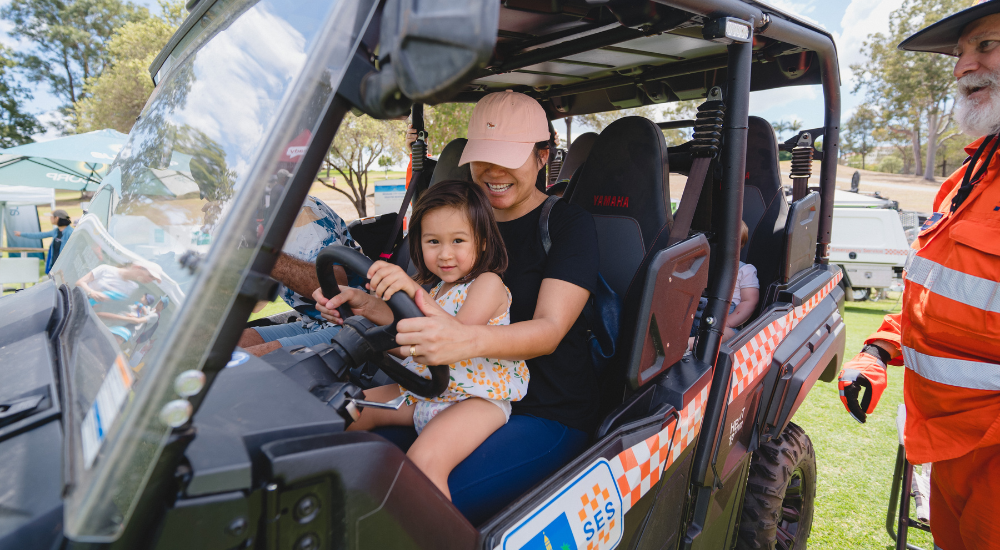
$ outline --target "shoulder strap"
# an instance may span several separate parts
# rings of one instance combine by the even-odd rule
[[[552,244],[548,224],[551,211],[555,203],[559,201],[562,197],[554,196],[548,196],[543,204],[539,220],[539,233],[544,251],[547,257]]]
[[[705,181],[709,175],[709,169],[712,157],[695,157],[682,196],[678,209],[675,214],[668,241],[669,246],[681,241],[687,237]]]

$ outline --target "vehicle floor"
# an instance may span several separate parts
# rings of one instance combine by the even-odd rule
[[[809,550],[876,549],[895,548],[884,527],[898,443],[895,421],[897,405],[903,401],[903,367],[890,367],[888,387],[882,396],[877,409],[862,426],[847,414],[840,400],[836,381],[829,383],[818,382],[792,420],[806,430],[814,445],[817,463],[817,489],[815,513],[808,546]],[[897,293],[891,292],[889,299],[876,302],[847,302],[844,322],[847,327],[847,361],[860,349],[864,339],[877,329],[888,309],[897,306],[891,312],[898,312]],[[932,548],[930,535],[911,528],[909,542],[926,549]]]

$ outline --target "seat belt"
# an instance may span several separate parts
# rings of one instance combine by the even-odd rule
[[[687,238],[702,190],[710,172],[711,163],[719,150],[725,106],[722,100],[721,90],[717,87],[713,87],[708,94],[708,100],[699,106],[694,129],[694,142],[691,148],[691,152],[694,158],[671,229],[667,245],[668,247]]]
[[[412,120],[411,125],[417,132],[417,138],[411,146],[411,159],[412,165],[411,176],[407,186],[405,194],[392,230],[380,256],[382,260],[389,261],[402,238],[402,226],[405,214],[420,180],[423,172],[426,159],[426,142],[427,134],[424,129],[423,110],[423,103],[415,103],[412,108],[411,115]]]

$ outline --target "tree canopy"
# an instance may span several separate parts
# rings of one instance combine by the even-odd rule
[[[13,27],[9,34],[30,44],[28,50],[14,54],[19,66],[30,82],[47,84],[52,94],[63,101],[63,110],[69,112],[74,103],[86,96],[84,85],[88,79],[99,76],[104,69],[106,46],[116,29],[127,22],[140,21],[149,17],[149,10],[126,0],[13,0],[0,10],[0,16],[12,23]]]
[[[42,130],[35,116],[25,112],[23,103],[31,98],[30,93],[16,82],[11,70],[16,64],[9,48],[0,45],[0,148],[7,148],[33,141],[31,135]]]
[[[878,127],[879,114],[866,105],[861,105],[854,112],[844,127],[841,150],[846,153],[855,153],[861,156],[862,169],[866,169],[865,160],[868,154],[872,152],[876,144],[873,136]]]
[[[324,185],[342,194],[350,200],[355,207],[360,217],[368,217],[366,198],[368,194],[369,182],[368,174],[382,156],[403,156],[405,141],[405,123],[400,121],[387,121],[374,119],[365,115],[360,116],[346,115],[341,123],[333,144],[325,160],[321,175],[317,179]],[[333,175],[339,175],[343,182],[338,179]]]
[[[948,56],[898,50],[897,45],[905,38],[918,30],[966,7],[965,0],[905,0],[900,8],[891,13],[888,32],[869,35],[862,48],[866,58],[865,63],[851,66],[856,78],[855,92],[864,91],[868,103],[881,114],[880,126],[909,137],[916,174],[933,181],[933,166],[937,147],[945,140],[958,134],[952,130],[952,116],[956,87],[953,73],[954,59]],[[922,155],[922,139],[926,139],[926,162]]]
[[[153,60],[171,38],[183,16],[183,3],[178,0],[171,2],[161,0],[161,16],[128,22],[117,29],[107,44],[106,69],[98,76],[87,80],[83,88],[83,97],[74,104],[73,109],[76,116],[77,131],[83,132],[110,127],[124,133],[128,133],[153,90],[153,84],[147,70]]]

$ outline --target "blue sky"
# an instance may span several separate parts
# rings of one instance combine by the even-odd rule
[[[863,41],[869,34],[885,30],[888,26],[888,14],[901,5],[902,0],[770,0],[770,4],[785,11],[796,14],[816,23],[833,34],[838,48],[842,86],[842,119],[846,120],[862,99],[851,94],[853,80],[849,66],[863,61],[859,51]],[[772,121],[797,119],[802,121],[804,129],[822,126],[822,93],[819,86],[808,86],[753,93],[751,97],[751,113]],[[58,107],[59,101],[48,93],[44,85],[33,88],[34,99],[28,103],[28,110],[44,121],[48,118],[47,113]],[[0,20],[0,41],[13,48],[21,46],[8,36],[9,24]],[[158,10],[155,0],[138,0],[139,4],[148,5],[153,12]],[[0,5],[6,4],[9,0],[0,0]],[[47,134],[43,139],[57,136]],[[564,136],[564,128],[558,128]]]
[[[855,82],[849,66],[865,61],[860,52],[863,41],[872,33],[885,31],[888,27],[889,14],[902,5],[902,0],[779,0],[768,3],[781,9],[798,15],[820,25],[832,34],[837,44],[841,77],[842,121],[847,119],[864,98],[851,94]],[[751,93],[751,113],[772,121],[798,119],[802,121],[804,129],[823,126],[822,92],[819,86],[807,86]]]

